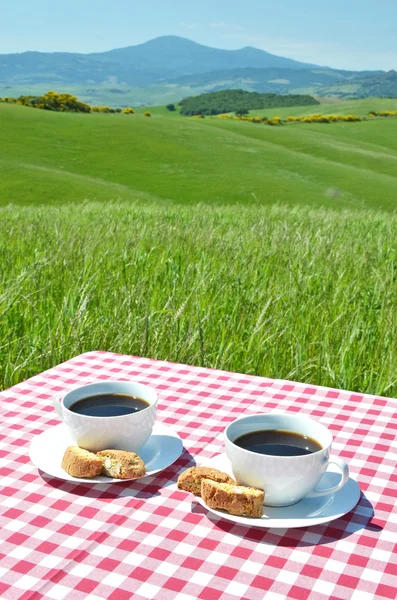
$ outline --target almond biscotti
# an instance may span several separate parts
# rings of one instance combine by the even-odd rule
[[[207,479],[221,483],[227,483],[236,485],[236,482],[227,474],[214,468],[202,466],[188,468],[178,478],[177,485],[178,489],[191,492],[196,495],[201,496],[201,482],[203,479]]]
[[[202,479],[201,484],[201,496],[208,507],[212,508],[225,510],[233,515],[260,518],[263,513],[264,491],[253,488],[225,483],[220,483],[207,479]]]
[[[144,463],[140,457],[135,453],[121,450],[107,449],[97,453],[97,457],[101,460],[102,466],[102,474],[115,478],[124,479],[138,478],[144,476],[146,473],[146,468]]]
[[[63,457],[61,465],[64,470],[70,475],[77,478],[86,478],[90,479],[95,477],[101,473],[102,469],[102,460],[95,454],[76,446],[69,446],[66,450]]]

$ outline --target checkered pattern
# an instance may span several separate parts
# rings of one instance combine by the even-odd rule
[[[349,600],[396,599],[397,582],[397,440],[397,400],[287,382],[101,352],[91,352],[75,358],[0,394],[2,421],[0,441],[1,476],[0,595],[1,600],[50,598],[56,600],[136,599],[181,600],[290,599],[307,600],[331,598]],[[357,508],[342,518],[324,525],[292,530],[264,530],[238,525],[210,514],[187,493],[176,490],[176,476],[197,458],[201,461],[223,451],[222,430],[239,415],[277,408],[312,416],[330,428],[334,435],[333,452],[345,458],[363,493]],[[159,475],[139,481],[107,485],[64,482],[39,473],[27,458],[31,438],[59,422],[52,407],[52,396],[79,384],[108,378],[137,380],[155,387],[160,395],[158,420],[176,429],[183,440],[185,451],[177,462]]]

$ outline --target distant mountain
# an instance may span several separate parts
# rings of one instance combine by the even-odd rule
[[[46,82],[54,84],[103,84],[108,83],[135,86],[146,86],[162,82],[169,78],[190,74],[227,69],[246,68],[278,68],[299,69],[314,66],[270,54],[264,51],[249,47],[238,50],[224,50],[211,48],[177,36],[165,36],[154,39],[142,44],[101,53],[85,54],[26,52],[18,54],[0,55],[0,83],[9,85],[22,84],[34,84]]]
[[[163,104],[177,101],[187,96],[225,89],[242,89],[250,91],[281,93],[300,93],[320,96],[363,97],[371,95],[382,96],[397,96],[397,76],[395,72],[357,72],[337,70],[300,62],[251,47],[246,47],[239,50],[226,50],[211,48],[177,36],[163,36],[141,44],[100,53],[85,54],[28,52],[0,55],[0,95],[16,95],[45,92],[51,89],[75,93],[83,100],[90,103],[106,103],[113,105]]]
[[[263,50],[257,49],[249,46],[238,50],[225,50],[208,47],[190,40],[176,36],[162,36],[139,45],[113,50],[105,53],[89,55],[104,60],[133,65],[142,65],[147,69],[169,77],[173,72],[174,76],[235,68],[269,68],[267,67],[298,69],[316,66],[271,54]]]

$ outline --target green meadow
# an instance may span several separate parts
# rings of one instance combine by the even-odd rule
[[[0,104],[0,138],[3,148],[0,155],[1,183],[1,201],[25,204],[79,202],[86,199],[104,201],[111,199],[130,200],[135,197],[156,199],[160,202],[184,204],[282,204],[340,208],[380,208],[391,211],[395,208],[397,149],[396,145],[397,119],[383,119],[353,123],[317,124],[295,124],[273,127],[245,122],[226,121],[216,118],[195,119],[152,114],[154,116],[55,113],[12,105]]]
[[[285,107],[277,109],[264,109],[260,111],[249,111],[253,115],[278,116],[284,118],[288,116],[295,116],[299,115],[304,116],[315,113],[328,114],[354,114],[362,117],[367,116],[370,111],[397,110],[397,98],[372,98],[354,99],[339,101],[335,99],[325,98],[319,98],[321,104],[314,106],[305,106],[301,107],[297,106],[287,108]]]
[[[377,119],[355,123],[297,124],[273,127],[245,122],[184,118],[157,107],[150,116],[53,113],[0,103],[0,387],[5,388],[86,350],[100,349],[387,395],[397,395],[397,311],[397,219],[396,208],[397,119]],[[333,105],[329,112],[363,114],[371,110],[394,109],[397,101],[367,100]],[[289,109],[290,115],[325,112],[325,104],[314,111]]]

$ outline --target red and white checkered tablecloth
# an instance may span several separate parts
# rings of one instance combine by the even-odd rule
[[[397,400],[288,382],[102,352],[85,353],[0,394],[1,417],[0,558],[0,598],[4,600],[52,598],[56,600],[143,599],[173,600],[204,599],[322,600],[328,598],[351,600],[395,599],[397,595]],[[176,476],[197,458],[202,461],[223,451],[222,431],[228,423],[243,412],[259,412],[276,408],[310,415],[330,428],[334,436],[333,452],[348,461],[351,473],[358,481],[363,494],[355,509],[337,521],[304,529],[261,529],[239,525],[211,515],[190,496],[175,487]],[[176,463],[158,475],[138,481],[107,485],[64,482],[40,474],[27,457],[32,437],[59,422],[52,406],[52,396],[79,384],[107,378],[137,380],[155,387],[159,394],[158,420],[176,429],[183,440],[185,451]]]

